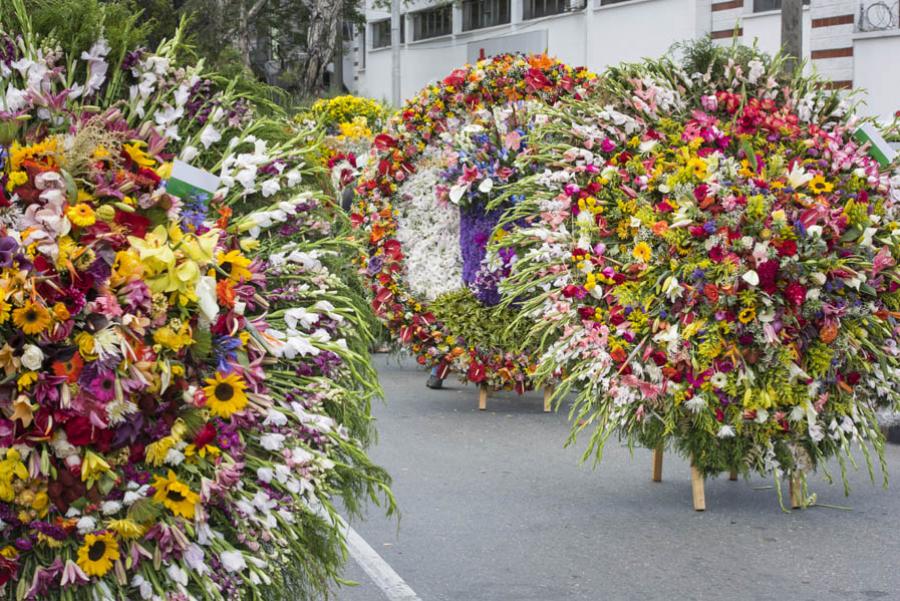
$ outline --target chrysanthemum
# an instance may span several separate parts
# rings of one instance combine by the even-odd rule
[[[207,398],[207,405],[214,416],[223,418],[227,418],[246,407],[248,400],[244,391],[247,385],[237,373],[231,373],[226,376],[217,371],[214,378],[206,379],[207,386],[203,388]]]
[[[652,255],[652,251],[649,245],[645,242],[639,242],[635,247],[633,251],[633,257],[646,264],[650,259]]]
[[[50,313],[43,305],[27,300],[23,306],[13,311],[13,321],[16,326],[22,329],[25,334],[34,335],[39,334],[49,327],[51,320]]]
[[[112,569],[114,562],[120,559],[118,544],[110,531],[97,534],[86,534],[84,543],[78,550],[77,565],[89,576],[102,577]]]
[[[153,498],[157,502],[162,504],[174,514],[189,519],[193,519],[195,514],[195,507],[199,500],[199,495],[191,490],[189,486],[181,482],[173,471],[169,470],[166,477],[156,476],[153,485],[156,491]]]
[[[127,540],[140,538],[146,531],[147,528],[128,518],[112,520],[108,523],[109,529],[113,530],[122,538]]]

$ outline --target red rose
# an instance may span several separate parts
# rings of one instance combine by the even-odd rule
[[[579,307],[578,312],[580,316],[583,320],[588,320],[592,319],[595,315],[595,311],[593,307],[585,306],[581,306],[583,307]]]

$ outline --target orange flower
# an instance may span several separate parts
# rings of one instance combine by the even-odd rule
[[[232,280],[227,279],[217,281],[216,288],[217,297],[220,305],[230,309],[234,307],[236,296],[234,289],[234,284]]]
[[[553,66],[554,66],[555,62],[553,59],[545,54],[538,55],[533,55],[528,58],[528,62],[530,66],[539,69],[548,69]]]
[[[68,383],[75,383],[78,379],[84,364],[82,359],[79,353],[75,353],[68,361],[53,361],[52,368],[55,375],[61,377],[66,377]]]
[[[374,244],[383,238],[385,234],[385,230],[383,226],[377,223],[372,226],[372,230],[370,236],[370,243]]]
[[[669,227],[667,221],[660,220],[653,225],[651,229],[652,229],[653,233],[659,236],[663,235],[668,231]]]

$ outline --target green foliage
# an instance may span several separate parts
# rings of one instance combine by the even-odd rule
[[[439,296],[429,307],[438,320],[445,324],[447,330],[462,338],[468,346],[491,349],[498,349],[510,352],[519,352],[523,341],[527,340],[530,324],[520,321],[510,328],[519,312],[514,308],[508,308],[501,306],[484,306],[467,287]]]

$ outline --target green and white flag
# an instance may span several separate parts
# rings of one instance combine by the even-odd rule
[[[853,133],[853,137],[862,144],[870,143],[869,152],[870,156],[877,160],[882,167],[887,167],[893,162],[897,155],[897,153],[881,135],[871,122],[866,122]]]
[[[171,175],[166,184],[166,190],[168,194],[186,200],[198,195],[204,195],[211,198],[219,186],[220,178],[207,171],[193,167],[183,161],[176,159],[173,164]]]

